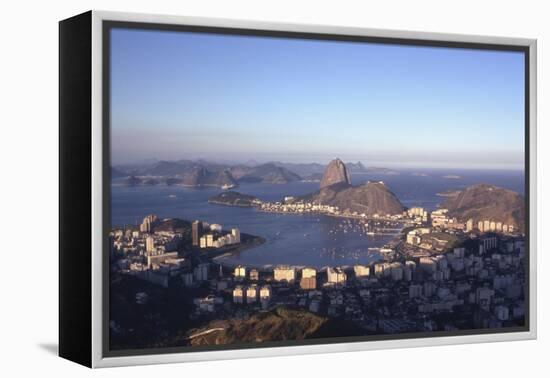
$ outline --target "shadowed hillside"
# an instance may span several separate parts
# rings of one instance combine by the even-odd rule
[[[504,223],[524,231],[525,223],[525,202],[524,197],[513,191],[495,186],[486,184],[479,184],[467,188],[461,191],[449,194],[447,198],[441,206],[449,210],[450,214],[463,222],[472,219],[476,222],[482,220],[486,220]]]

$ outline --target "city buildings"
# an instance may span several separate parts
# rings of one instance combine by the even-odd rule
[[[246,299],[247,303],[256,303],[258,298],[258,294],[259,290],[258,291],[258,286],[254,284],[251,284],[246,290]]]
[[[251,269],[250,272],[250,280],[253,281],[258,281],[259,279],[259,271],[256,269]]]
[[[410,299],[417,298],[422,296],[422,285],[416,284],[414,284],[409,286],[409,297]]]
[[[200,239],[202,235],[203,229],[203,225],[201,221],[195,220],[192,224],[192,245],[195,246],[200,246]]]
[[[169,253],[165,253],[156,255],[150,255],[152,254],[147,255],[147,266],[149,269],[153,269],[161,264],[166,262],[170,260],[177,261],[184,261],[184,259],[182,259],[178,260],[178,252],[167,252]]]
[[[368,277],[370,273],[370,269],[368,266],[364,265],[355,265],[354,267],[354,271],[355,277],[360,278],[366,278]]]
[[[232,294],[233,298],[233,302],[237,304],[243,304],[244,302],[245,292],[242,286],[238,285],[233,290]]]
[[[500,221],[492,220],[479,220],[477,223],[477,227],[480,232],[484,232],[509,233],[514,233],[514,225],[506,224]]]
[[[292,282],[295,280],[296,272],[294,267],[286,266],[288,265],[279,265],[281,266],[277,266],[274,270],[274,280],[277,281],[281,281]]]
[[[139,227],[140,231],[141,232],[146,233],[150,233],[152,230],[153,226],[157,223],[158,219],[156,215],[152,214],[146,216],[143,220]]]
[[[210,224],[210,231],[215,232],[221,233],[223,228],[222,225],[218,224]]]
[[[303,268],[301,272],[302,278],[316,278],[317,272],[314,268],[310,268],[306,267],[307,268]]]
[[[420,207],[413,207],[407,210],[407,215],[408,217],[413,219],[416,223],[420,224],[423,223],[427,223],[429,219],[429,213],[424,208]]]
[[[304,290],[315,290],[317,287],[317,281],[316,277],[302,277],[300,281],[300,288]]]
[[[404,270],[402,264],[399,262],[395,262],[391,264],[390,265],[390,273],[392,280],[397,281],[399,281],[403,279],[403,274]]]
[[[189,288],[193,285],[194,280],[193,277],[194,277],[193,272],[188,271],[182,273],[182,283],[184,287]]]
[[[240,230],[237,228],[232,228],[231,233],[231,234],[234,238],[233,244],[234,243],[241,243],[241,239]]]
[[[331,268],[333,267],[328,267],[327,270],[327,279],[328,283],[334,284],[337,285],[345,285],[347,280],[347,276],[343,269],[339,267]]]
[[[199,282],[208,280],[209,272],[209,268],[210,264],[208,263],[201,263],[194,268],[193,272],[194,276],[194,281]]]
[[[497,248],[497,240],[496,236],[489,236],[481,239],[480,248],[480,252],[483,253],[486,251],[496,248]]]
[[[155,241],[153,237],[151,236],[150,236],[146,238],[146,252],[150,254],[154,252],[155,250]]]
[[[226,246],[238,244],[241,242],[241,237],[239,229],[234,228],[228,233],[224,233],[221,225],[217,224],[213,224],[209,226],[210,230],[205,234],[202,235],[198,240],[198,244],[201,249],[208,248],[222,248]],[[198,237],[198,233],[196,236]],[[198,231],[198,225],[197,228]]]
[[[244,279],[246,276],[246,267],[242,266],[243,265],[239,265],[234,268],[234,277],[238,279]]]
[[[432,257],[420,257],[419,261],[419,265],[421,269],[428,273],[434,273],[437,269],[437,261]]]
[[[418,244],[407,243],[407,234],[386,249],[391,252],[380,254],[380,260],[370,266],[357,264],[346,271],[339,267],[328,267],[325,274],[307,266],[297,273],[295,266],[277,266],[271,271],[248,269],[244,264],[224,269],[218,264],[212,265],[212,259],[205,251],[194,248],[172,249],[180,246],[180,241],[185,240],[189,246],[194,242],[173,231],[155,231],[155,225],[147,233],[139,231],[137,227],[111,230],[110,236],[112,255],[112,272],[121,276],[130,275],[163,288],[182,287],[182,296],[191,294],[196,308],[192,316],[221,319],[250,316],[256,312],[280,306],[310,311],[325,317],[341,318],[356,324],[371,333],[457,329],[465,325],[469,327],[492,327],[521,324],[525,315],[524,303],[525,281],[523,266],[525,255],[525,242],[523,236],[498,231],[506,226],[494,221],[495,232],[481,234],[451,227],[434,230],[432,226],[414,223],[414,236],[421,238],[444,238],[451,234],[454,243],[443,249],[427,249]],[[236,240],[240,234],[234,229],[229,232],[218,232],[219,228],[204,227],[199,241],[211,234],[212,244],[224,236]],[[140,307],[156,302],[150,291],[140,290],[149,296],[147,300],[140,298]],[[216,268],[214,277],[210,277],[211,266]],[[471,225],[480,224],[472,220]]]
[[[301,274],[300,287],[304,290],[315,290],[317,286],[317,272],[315,269],[311,268],[303,268],[301,272]]]
[[[269,285],[265,285],[260,288],[259,295],[261,304],[263,308],[267,307],[271,300],[272,294],[272,290],[270,286]]]

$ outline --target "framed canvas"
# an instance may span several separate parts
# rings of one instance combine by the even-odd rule
[[[91,11],[60,22],[60,146],[59,355],[89,367],[99,367],[529,339],[536,338],[536,41],[529,39],[431,33]]]

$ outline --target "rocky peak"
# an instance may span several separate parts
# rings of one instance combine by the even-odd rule
[[[320,189],[336,184],[343,183],[351,186],[351,180],[350,175],[344,163],[340,159],[336,158],[329,163],[326,168],[322,179],[320,185]]]

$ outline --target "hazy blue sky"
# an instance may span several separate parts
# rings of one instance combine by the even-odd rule
[[[111,68],[112,159],[114,164],[150,159],[204,158],[212,160],[245,161],[252,159],[259,161],[326,162],[337,155],[347,161],[363,161],[366,165],[473,168],[519,168],[523,165],[524,85],[524,62],[522,53],[372,44],[188,33],[115,29],[112,33]]]

